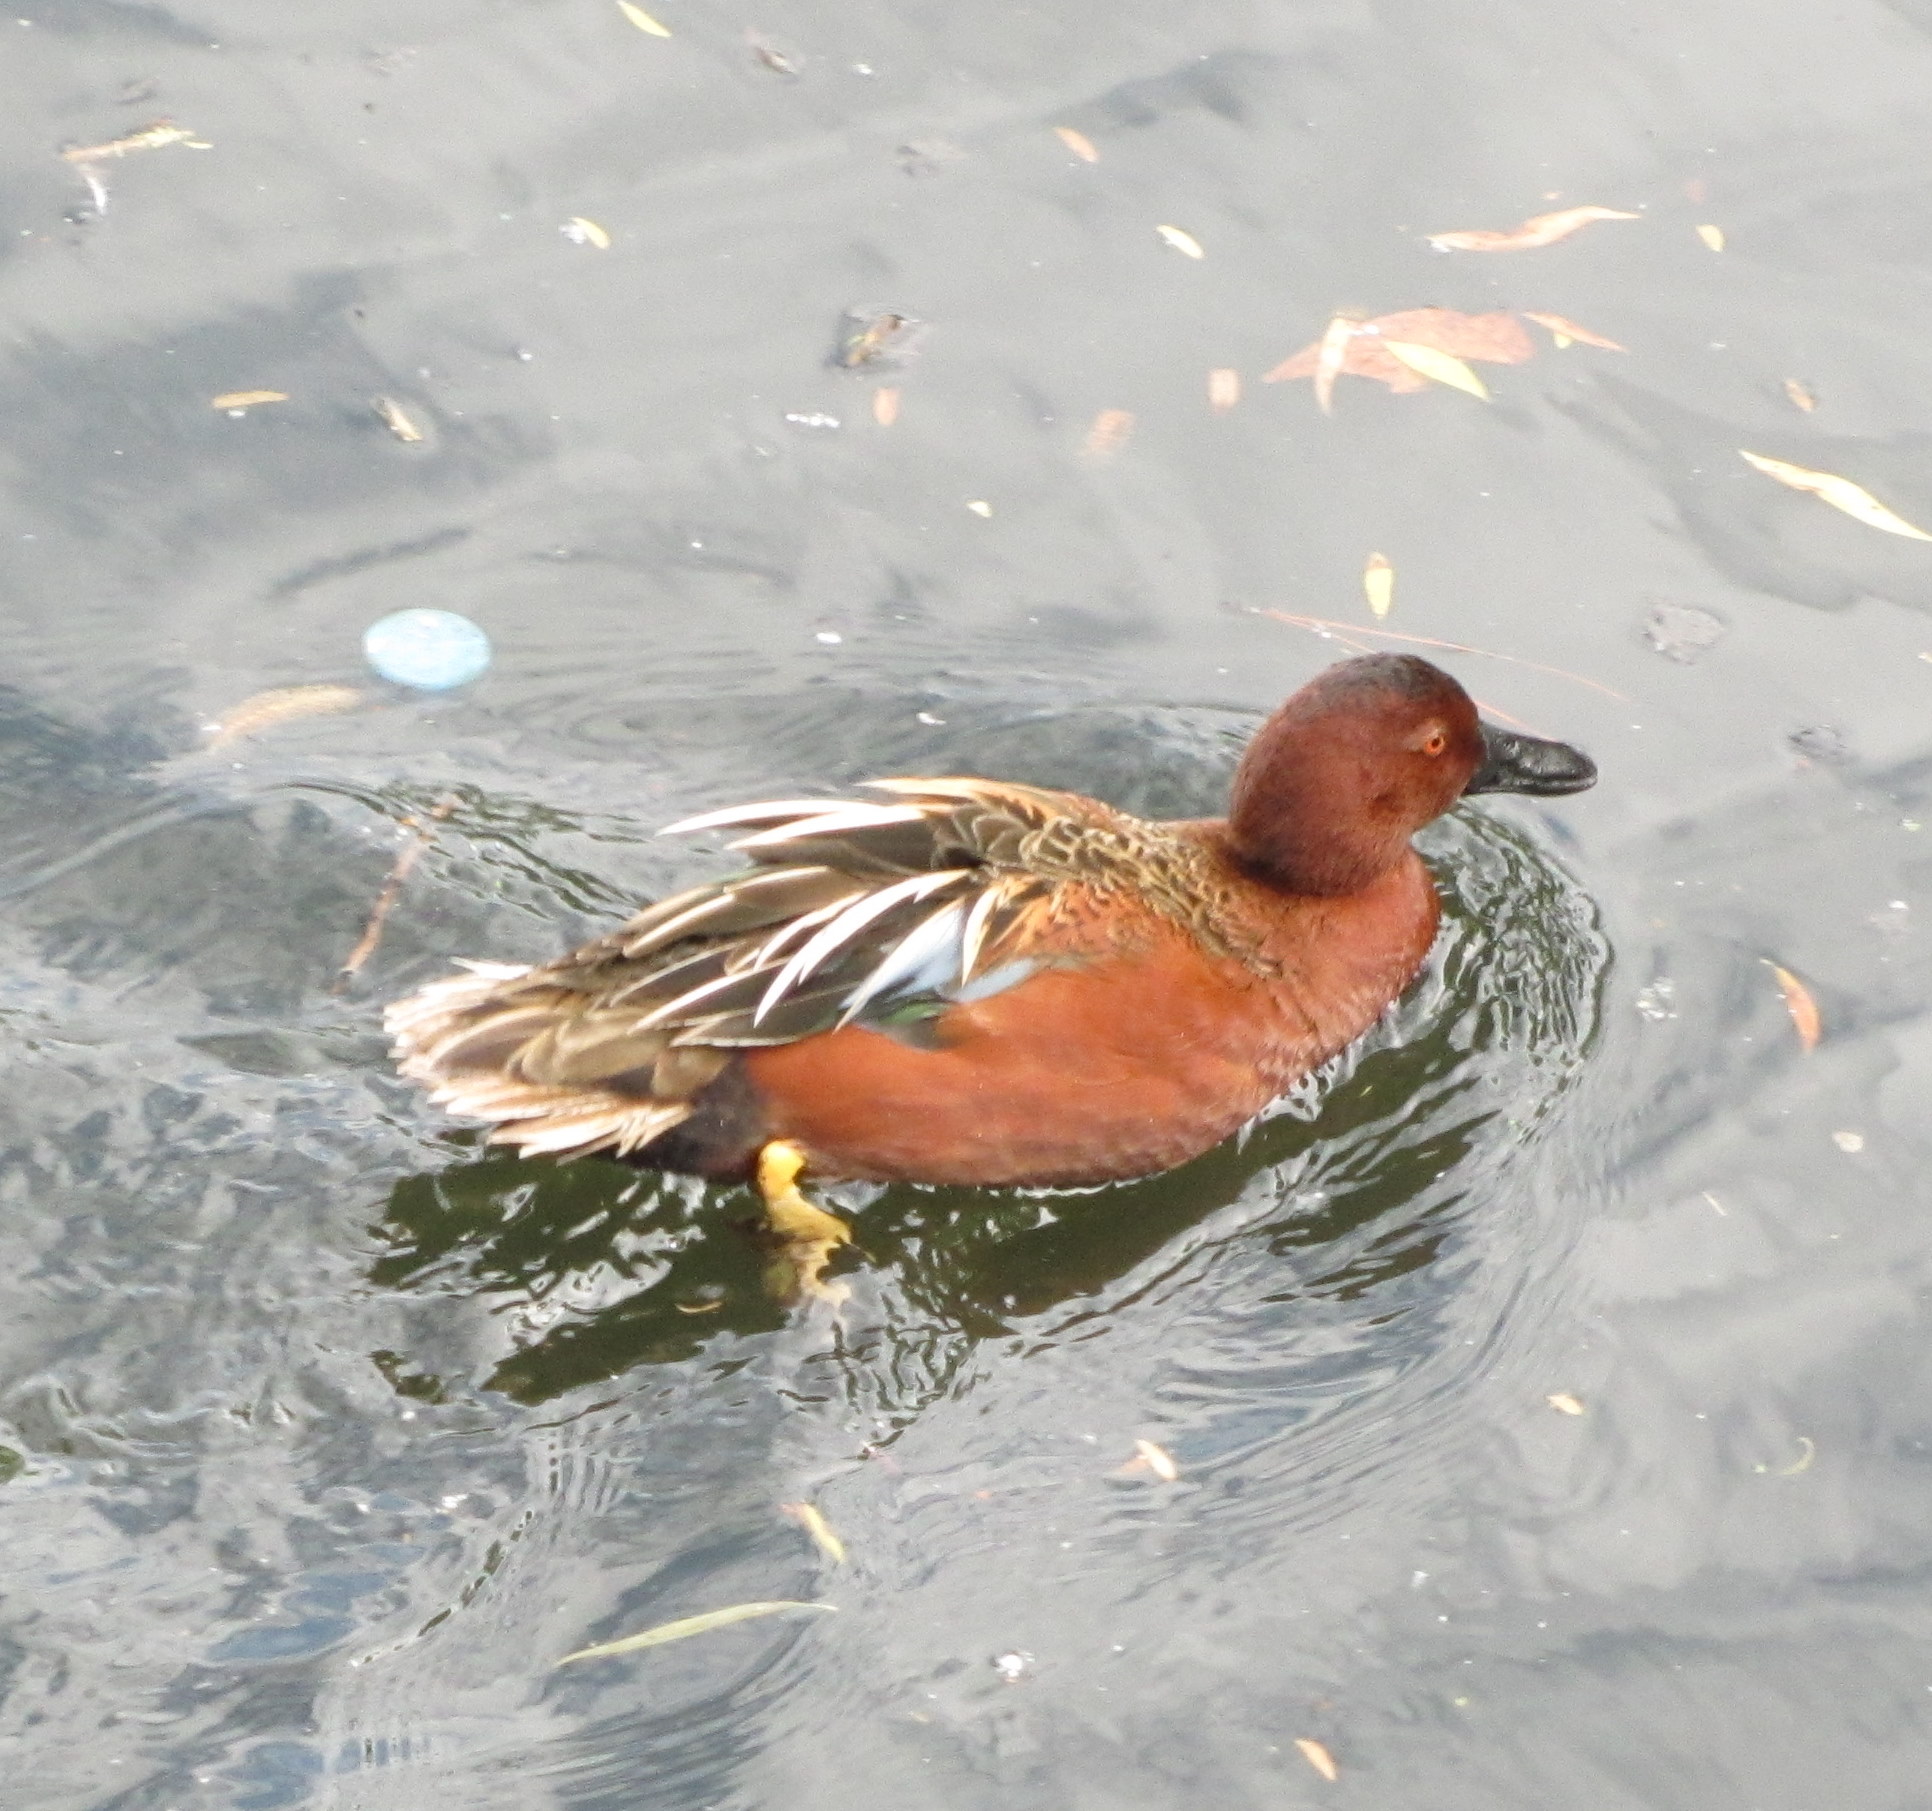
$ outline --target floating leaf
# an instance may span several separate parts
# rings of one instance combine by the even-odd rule
[[[220,394],[211,399],[211,407],[217,410],[244,409],[252,406],[290,400],[286,393],[270,390],[247,390]]]
[[[1813,996],[1794,973],[1769,959],[1762,959],[1774,974],[1803,1049],[1808,1052],[1815,1048],[1820,1039],[1822,1029],[1821,1016]]]
[[[1134,1442],[1137,1455],[1158,1478],[1165,1482],[1176,1482],[1179,1477],[1179,1469],[1169,1452],[1154,1442],[1138,1437]]]
[[[1332,414],[1334,385],[1345,364],[1350,342],[1359,329],[1360,323],[1351,316],[1337,315],[1331,319],[1319,344],[1314,372],[1314,394],[1319,408],[1325,414]]]
[[[1752,466],[1791,488],[1812,494],[1861,523],[1882,531],[1923,541],[1932,541],[1932,535],[1913,525],[1876,500],[1867,490],[1842,476],[1813,470],[1740,449],[1741,456]]]
[[[1058,126],[1053,129],[1055,134],[1072,154],[1085,163],[1094,164],[1099,161],[1099,151],[1085,135],[1070,127]]]
[[[746,43],[756,58],[765,68],[785,78],[795,79],[802,73],[798,61],[755,31],[747,30],[745,34]]]
[[[199,148],[210,148],[196,141],[193,131],[165,118],[115,140],[89,146],[72,147],[59,153],[64,160],[78,165],[106,158],[119,158],[134,152],[158,149],[177,144],[193,145]]]
[[[872,410],[875,421],[880,427],[890,427],[895,423],[899,415],[901,391],[895,386],[882,386],[873,393]]]
[[[1207,390],[1210,406],[1215,413],[1226,413],[1237,405],[1241,396],[1241,381],[1239,372],[1232,368],[1214,368],[1208,372]]]
[[[1085,450],[1089,456],[1104,457],[1118,451],[1132,434],[1135,416],[1129,411],[1118,409],[1108,409],[1100,411],[1089,429],[1085,442]]]
[[[1478,229],[1429,235],[1428,243],[1437,250],[1506,251],[1541,248],[1561,240],[1593,222],[1611,220],[1636,220],[1640,214],[1598,206],[1582,206],[1531,218],[1509,232]]]
[[[649,13],[629,0],[617,0],[618,8],[628,20],[640,30],[650,35],[667,39],[672,36],[672,32]]]
[[[1854,1130],[1838,1130],[1831,1134],[1832,1141],[1836,1147],[1846,1154],[1857,1154],[1863,1150],[1865,1141],[1862,1134]]]
[[[1368,557],[1364,567],[1362,583],[1369,609],[1378,619],[1385,618],[1391,610],[1393,598],[1394,570],[1391,562],[1381,553],[1373,552]]]
[[[1544,327],[1551,333],[1557,349],[1566,349],[1572,342],[1607,350],[1623,352],[1629,350],[1619,343],[1584,328],[1559,315],[1526,311],[1524,317]]]
[[[387,396],[378,396],[372,399],[371,406],[384,423],[397,438],[408,443],[420,443],[425,437],[397,400]]]
[[[847,1549],[817,1507],[807,1502],[780,1504],[781,1511],[801,1525],[817,1545],[835,1565],[847,1564]]]
[[[674,1642],[747,1620],[795,1610],[836,1612],[836,1605],[811,1601],[775,1600],[748,1602],[659,1625],[635,1635],[573,1652],[554,1663],[557,1668],[585,1659],[607,1657]]]
[[[1164,242],[1190,259],[1199,260],[1204,258],[1204,249],[1196,239],[1182,228],[1167,224],[1157,225],[1156,231]]]
[[[984,519],[991,519],[994,513],[993,506],[990,501],[983,499],[968,500],[966,507],[973,513]]]
[[[1712,224],[1700,224],[1695,227],[1697,235],[1707,248],[1713,252],[1723,252],[1726,242],[1724,232],[1719,226]]]
[[[1783,390],[1789,400],[1803,412],[1810,413],[1817,408],[1817,395],[1803,382],[1795,378],[1787,378],[1783,384]]]
[[[572,217],[558,230],[574,244],[587,245],[600,250],[609,250],[612,244],[611,235],[601,224],[585,217]]]
[[[1333,1783],[1339,1779],[1339,1767],[1324,1744],[1312,1738],[1296,1738],[1294,1744],[1311,1767],[1327,1781]]]
[[[1438,307],[1402,311],[1365,322],[1343,314],[1332,319],[1322,337],[1264,375],[1264,383],[1314,377],[1319,405],[1323,400],[1323,371],[1331,388],[1336,373],[1374,378],[1397,392],[1416,392],[1428,387],[1423,375],[1389,351],[1389,340],[1436,350],[1458,359],[1517,364],[1533,358],[1536,349],[1520,322],[1506,311],[1473,316]]]
[[[838,341],[831,363],[842,369],[880,368],[887,369],[903,366],[915,356],[927,335],[927,323],[899,309],[858,306],[845,310],[841,317]]]
[[[1552,1408],[1565,1415],[1576,1417],[1584,1416],[1585,1410],[1583,1404],[1574,1395],[1567,1393],[1559,1393],[1546,1396],[1546,1401]]]
[[[1490,394],[1480,378],[1463,360],[1433,347],[1386,339],[1385,348],[1404,364],[1424,376],[1442,384],[1461,390],[1485,401],[1489,400]]]
[[[362,701],[362,693],[353,687],[319,684],[269,689],[252,695],[223,714],[221,720],[208,728],[208,747],[219,747],[286,721],[355,709]]]

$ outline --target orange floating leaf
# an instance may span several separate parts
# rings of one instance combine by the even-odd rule
[[[1722,228],[1713,224],[1700,224],[1695,227],[1696,234],[1711,252],[1721,252],[1725,249],[1726,239]]]
[[[208,747],[222,746],[275,725],[305,717],[352,710],[363,702],[363,694],[354,688],[329,683],[270,689],[255,694],[225,712],[208,730]]]
[[[1550,332],[1558,349],[1566,349],[1572,342],[1611,351],[1626,352],[1628,348],[1615,341],[1584,328],[1557,314],[1533,312],[1525,310],[1525,318],[1542,326]]]
[[[1208,374],[1207,390],[1210,407],[1217,413],[1224,413],[1237,406],[1241,395],[1241,379],[1238,371],[1232,368],[1214,368]]]
[[[1314,377],[1318,404],[1331,392],[1336,374],[1370,377],[1399,393],[1425,389],[1429,379],[1389,348],[1390,341],[1447,355],[1450,359],[1505,363],[1523,363],[1534,356],[1535,348],[1521,324],[1506,311],[1473,316],[1437,307],[1401,311],[1365,322],[1343,314],[1332,319],[1321,340],[1306,347],[1264,375],[1264,383]]]
[[[1783,390],[1789,400],[1803,412],[1810,413],[1817,408],[1817,397],[1807,384],[1795,378],[1787,378],[1783,384]]]
[[[1083,448],[1090,457],[1105,457],[1117,452],[1131,436],[1135,419],[1132,412],[1120,409],[1107,409],[1099,412],[1089,429]]]
[[[1333,1783],[1339,1779],[1339,1768],[1326,1746],[1319,1741],[1311,1738],[1295,1738],[1295,1746],[1311,1767],[1327,1781]]]
[[[1884,532],[1930,542],[1932,537],[1876,500],[1865,488],[1839,475],[1816,471],[1740,449],[1741,455],[1750,465],[1791,488],[1817,496],[1823,501],[1864,524]]]
[[[1794,973],[1769,959],[1763,959],[1776,978],[1802,1047],[1807,1053],[1815,1048],[1821,1038],[1822,1024],[1819,1010],[1810,992]]]
[[[1373,615],[1379,619],[1387,617],[1392,607],[1394,574],[1392,563],[1381,552],[1371,552],[1365,564],[1362,581],[1367,603]]]
[[[1556,243],[1592,223],[1609,220],[1634,220],[1642,217],[1635,213],[1598,206],[1582,206],[1530,218],[1511,231],[1475,230],[1440,233],[1428,236],[1428,243],[1437,250],[1506,251],[1541,248]]]
[[[899,415],[901,391],[895,386],[883,386],[874,391],[872,399],[872,411],[876,424],[882,427],[890,427],[895,423]]]
[[[1100,154],[1090,139],[1072,127],[1058,126],[1053,129],[1055,134],[1075,157],[1088,164],[1096,164],[1099,160]]]

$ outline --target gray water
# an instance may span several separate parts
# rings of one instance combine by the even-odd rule
[[[0,20],[0,612],[0,1739],[9,1803],[46,1811],[510,1811],[1375,1805],[1379,1811],[1896,1811],[1932,1805],[1932,1225],[1923,1173],[1932,1072],[1932,554],[1752,472],[1738,449],[1852,477],[1909,520],[1932,522],[1925,6],[1562,9],[1530,5],[765,8],[656,0],[660,39],[602,0],[196,9],[74,0]],[[1235,1143],[1164,1179],[1076,1195],[846,1189],[862,1246],[841,1319],[770,1301],[742,1192],[485,1154],[389,1073],[379,1006],[466,955],[538,960],[719,862],[651,831],[690,809],[903,771],[1048,779],[1151,812],[1209,811],[1259,714],[1373,631],[1424,637],[1490,707],[1596,755],[1595,793],[1466,809],[1425,838],[1451,911],[1430,971],[1368,1042]],[[1624,344],[1483,367],[1494,400],[1341,380],[1329,420],[1303,384],[1259,382],[1337,311],[1426,307],[1554,312]],[[442,699],[387,688],[360,665],[362,629],[409,604],[461,610],[494,638],[491,673]],[[1434,254],[1423,237],[1590,203],[1638,212],[1535,252]],[[772,1597],[835,1604],[558,1672],[562,1655],[674,1618]],[[902,370],[846,372],[827,362],[855,305],[930,323]],[[270,687],[355,686],[356,706],[212,742],[204,727]],[[359,975],[337,976],[418,815],[444,812]],[[89,161],[107,204],[60,155],[172,119],[198,139]],[[1768,962],[1802,979],[1823,1027],[1807,1052]],[[1396,566],[1395,609],[1377,624],[1359,584],[1370,551]],[[838,1566],[780,1506],[814,1503],[848,1549]],[[1101,410],[1135,418],[1113,452],[1084,447]],[[1177,1480],[1127,1468],[1141,1439],[1172,1454]],[[1239,404],[1209,409],[1208,370],[1241,372]],[[371,407],[382,395],[424,433],[405,444]],[[234,416],[213,396],[286,392]],[[1348,625],[1327,640],[1268,611]]]

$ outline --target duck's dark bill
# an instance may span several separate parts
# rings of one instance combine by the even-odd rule
[[[1465,789],[1465,796],[1481,793],[1508,792],[1549,796],[1579,792],[1593,786],[1598,774],[1594,763],[1583,752],[1563,743],[1511,732],[1486,722],[1480,724],[1486,750],[1484,761]]]

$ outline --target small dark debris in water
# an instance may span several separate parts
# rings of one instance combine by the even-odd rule
[[[747,43],[757,61],[770,71],[786,79],[795,80],[802,74],[801,63],[757,32],[748,30],[745,35]]]
[[[963,148],[949,140],[935,139],[910,140],[899,146],[897,154],[902,168],[910,177],[925,177],[935,175],[965,160],[967,154]]]
[[[1711,612],[1693,605],[1657,604],[1651,611],[1644,625],[1644,636],[1655,651],[1681,664],[1688,664],[1696,660],[1727,633],[1728,624]]]
[[[160,85],[157,79],[150,76],[144,76],[124,81],[116,97],[116,104],[124,106],[137,105],[153,99],[158,94]]]
[[[1854,758],[1844,734],[1833,726],[1820,724],[1801,727],[1786,738],[1788,744],[1805,764],[1844,765]]]
[[[838,344],[831,363],[843,369],[897,369],[905,364],[916,354],[927,330],[924,322],[899,310],[870,306],[848,307],[842,316]]]

